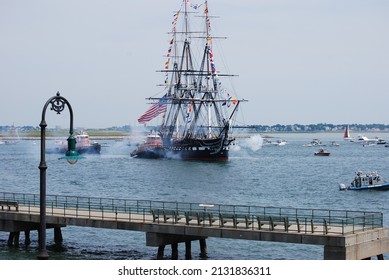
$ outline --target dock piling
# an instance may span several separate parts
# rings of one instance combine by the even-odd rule
[[[190,260],[192,259],[191,252],[191,241],[185,241],[185,258],[186,260]]]
[[[63,241],[62,233],[61,231],[61,227],[54,227],[54,240],[56,245],[61,245]]]
[[[19,247],[19,242],[20,232],[10,232],[9,235],[8,242],[7,240],[7,245],[11,247],[12,246]]]
[[[200,246],[200,258],[204,259],[208,258],[207,253],[206,241],[205,239],[201,239],[199,240]]]
[[[158,245],[157,260],[162,260],[164,255],[164,253],[165,245],[160,245],[159,247]]]
[[[178,243],[174,243],[172,244],[171,245],[172,250],[171,259],[174,260],[178,260]]]
[[[26,230],[24,231],[25,235],[25,246],[29,246],[31,243],[30,234],[30,230]]]

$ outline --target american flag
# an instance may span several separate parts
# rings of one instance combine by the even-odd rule
[[[149,121],[161,114],[165,113],[167,109],[167,102],[166,93],[159,101],[159,102],[152,105],[143,115],[138,118],[138,122],[144,124]]]

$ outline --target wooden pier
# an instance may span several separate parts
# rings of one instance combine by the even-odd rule
[[[379,212],[366,212],[339,210],[307,209],[234,205],[222,205],[117,199],[62,196],[47,196],[46,227],[54,229],[54,241],[58,244],[62,242],[61,228],[68,225],[85,227],[104,228],[134,231],[141,231],[146,233],[146,245],[158,247],[157,259],[162,259],[166,245],[172,246],[172,260],[178,257],[178,243],[185,243],[186,250],[185,255],[186,259],[191,259],[191,241],[199,241],[201,254],[205,258],[207,254],[206,241],[207,237],[238,239],[320,245],[324,247],[323,259],[350,260],[375,258],[383,259],[383,254],[389,251],[389,229],[383,226],[383,215]],[[26,246],[30,242],[29,231],[39,229],[39,196],[34,194],[0,193],[0,231],[9,232],[8,244],[18,246],[20,233],[24,232],[26,236],[25,240]]]

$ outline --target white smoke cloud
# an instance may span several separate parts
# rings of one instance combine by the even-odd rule
[[[231,146],[231,150],[235,152],[235,151],[239,151],[242,149],[249,149],[254,152],[257,151],[262,148],[263,143],[263,139],[260,134],[256,134],[246,138],[240,138],[237,140],[236,141],[235,145]]]

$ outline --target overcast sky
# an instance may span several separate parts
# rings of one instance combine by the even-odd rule
[[[307,124],[324,122],[337,124],[350,123],[389,123],[389,0],[209,0],[210,13],[221,17],[213,21],[213,34],[227,36],[228,40],[223,40],[223,60],[227,61],[228,71],[239,76],[233,80],[237,97],[250,100],[241,106],[240,112],[246,124]],[[136,119],[150,106],[145,99],[162,91],[156,86],[164,81],[164,76],[156,71],[163,69],[173,14],[181,4],[181,0],[155,0],[149,1],[117,0],[0,0],[0,125],[39,125],[42,109],[46,101],[58,91],[71,103],[74,113],[74,123],[76,127],[98,128],[136,124]],[[65,116],[57,116],[48,110],[46,117],[49,126],[61,125],[68,126],[69,119]],[[218,54],[215,50],[215,61],[218,66]],[[192,0],[193,4],[204,2]]]

